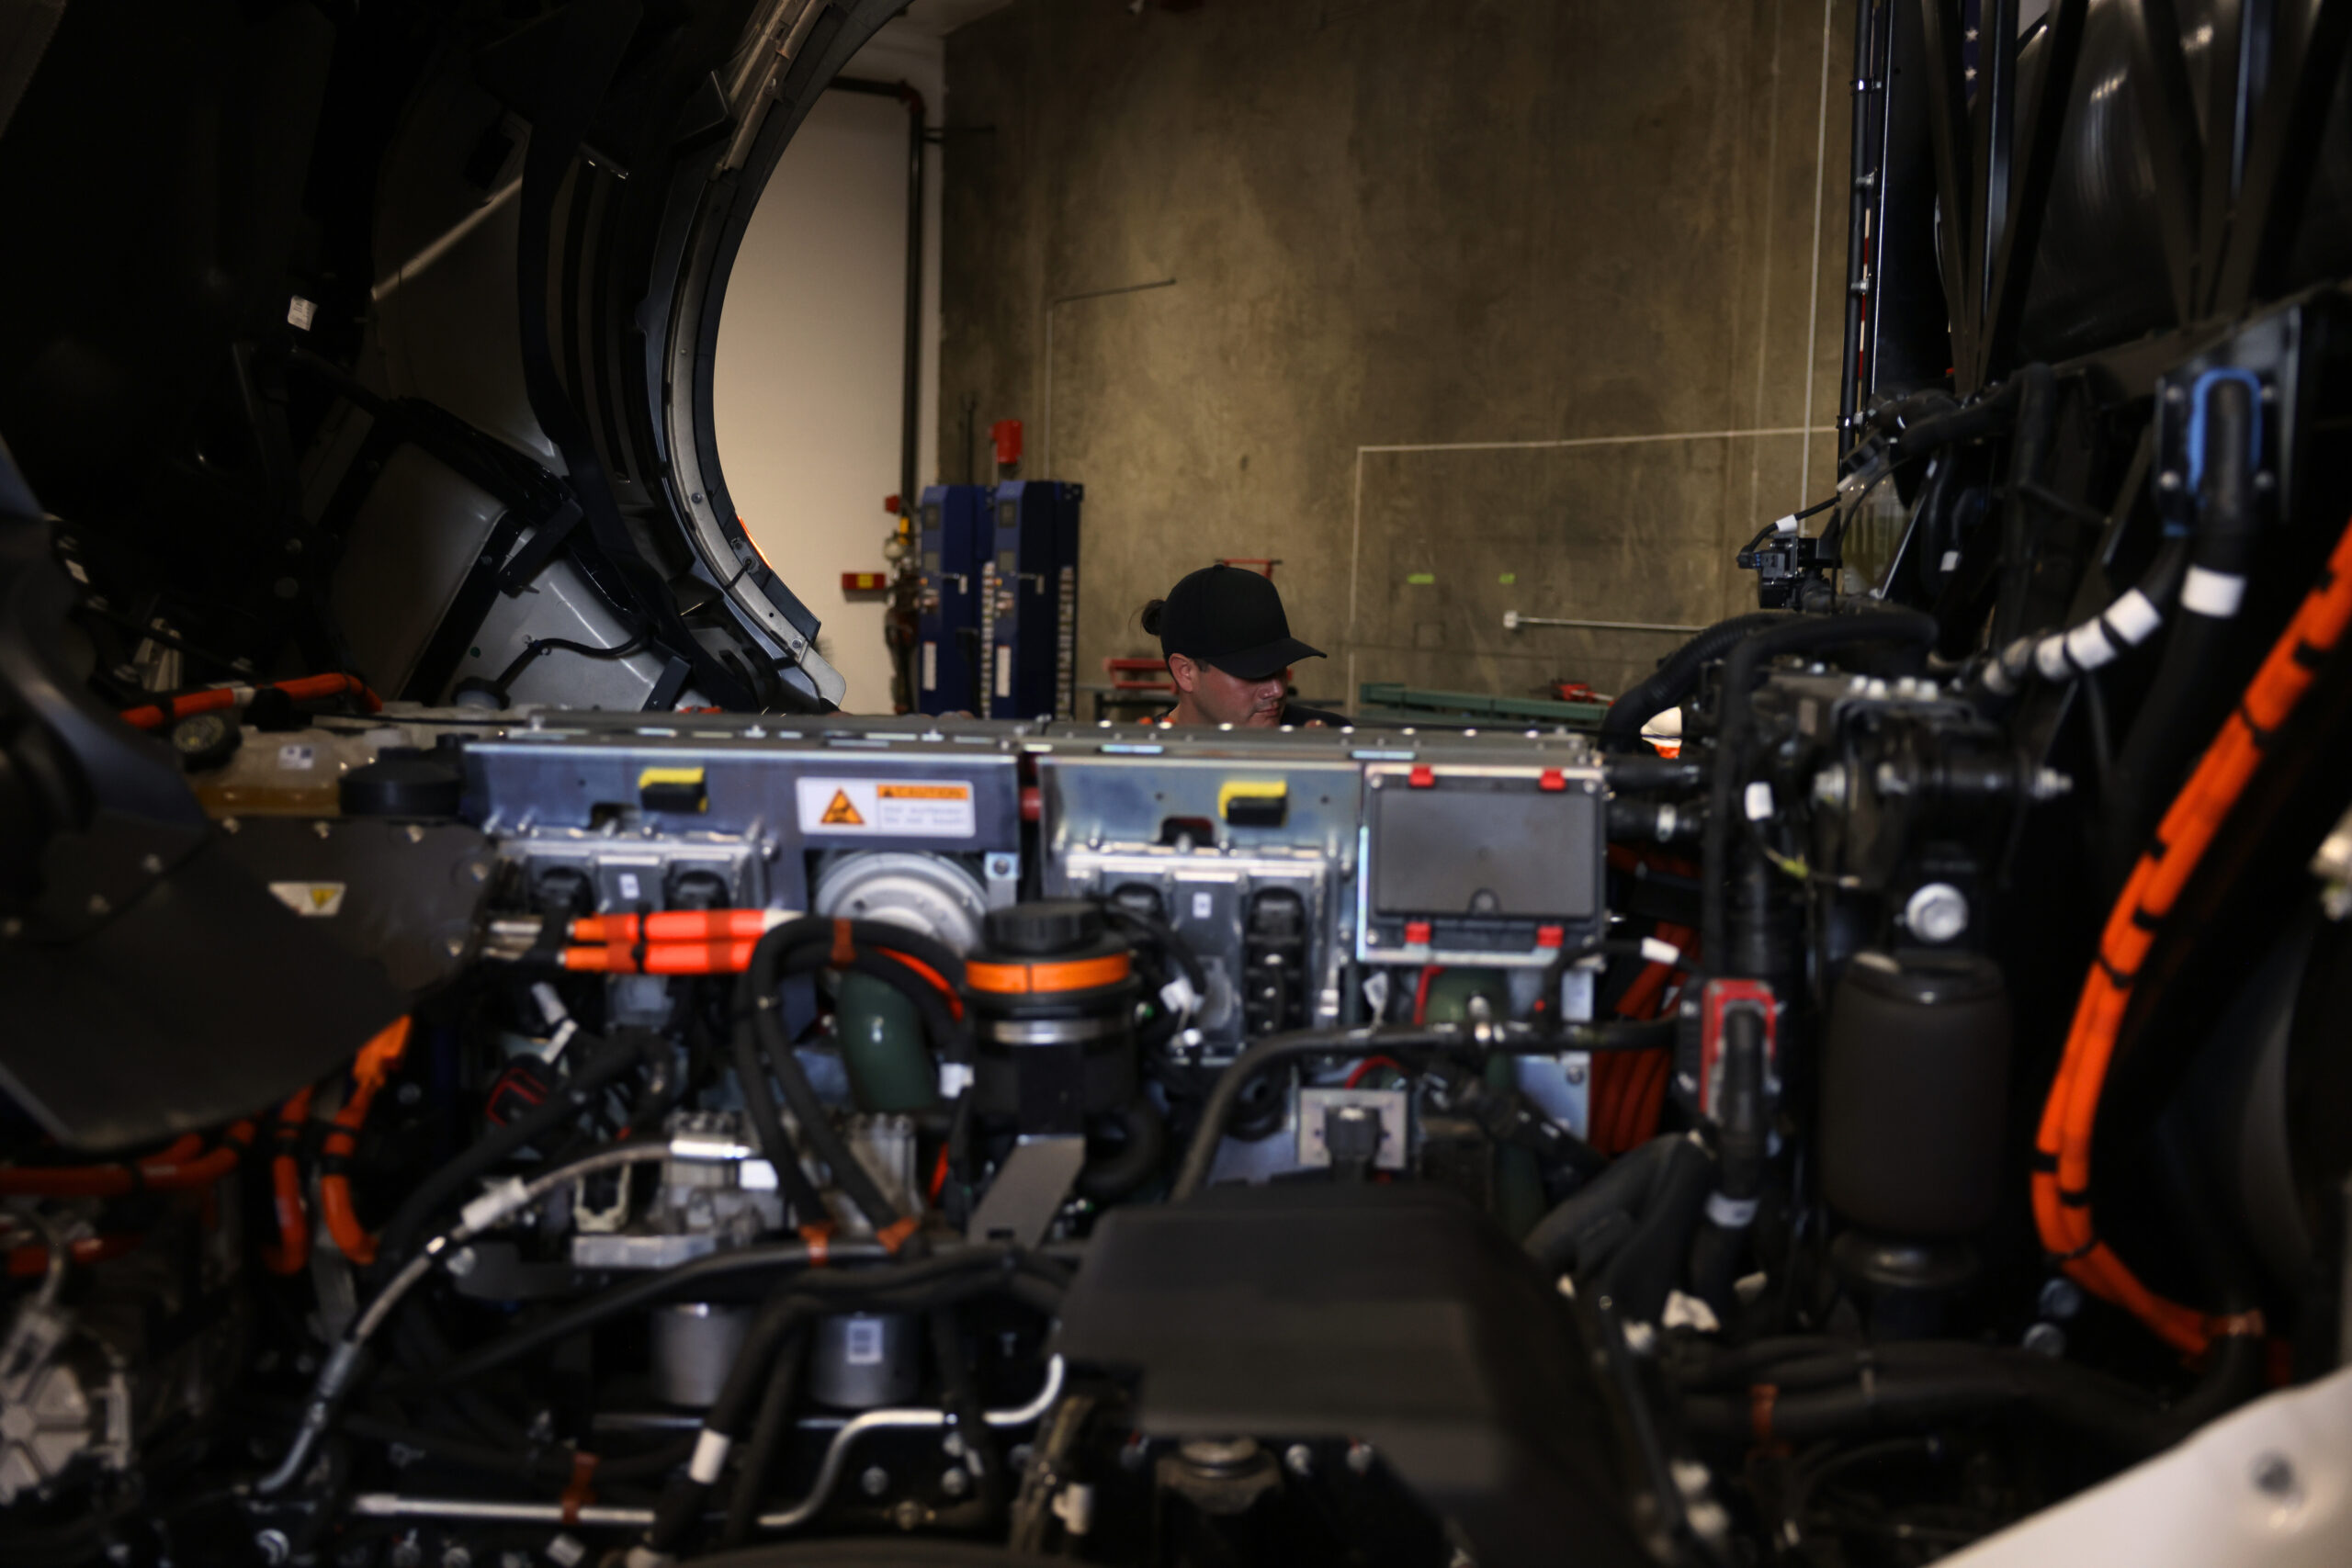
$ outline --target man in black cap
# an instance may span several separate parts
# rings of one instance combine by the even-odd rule
[[[1143,629],[1160,638],[1166,663],[1179,694],[1175,708],[1162,717],[1174,724],[1272,728],[1283,725],[1340,726],[1343,716],[1288,702],[1291,667],[1297,660],[1325,655],[1292,636],[1278,592],[1270,579],[1249,570],[1219,564],[1189,573],[1161,600],[1151,601],[1143,610]]]

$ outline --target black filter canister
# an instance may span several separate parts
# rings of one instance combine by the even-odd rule
[[[1859,1226],[1885,1236],[1928,1239],[1967,1236],[1991,1221],[1998,1202],[2013,1022],[2000,966],[1982,955],[1961,953],[1888,953],[1864,950],[1850,960],[1835,993],[1824,1052],[1819,1133],[1825,1196],[1835,1210]]]
[[[1100,908],[1080,900],[1053,900],[1020,904],[990,911],[984,919],[981,944],[966,958],[967,994],[976,1038],[975,1108],[985,1116],[1011,1119],[1025,1135],[1081,1133],[1088,1118],[1118,1111],[1137,1099],[1140,1079],[1132,1024],[1140,990],[1128,943],[1107,929]]]

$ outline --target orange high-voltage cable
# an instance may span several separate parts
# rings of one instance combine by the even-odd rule
[[[352,1068],[353,1087],[322,1142],[318,1187],[322,1216],[338,1248],[355,1264],[368,1265],[376,1259],[377,1239],[358,1220],[350,1191],[349,1165],[373,1100],[402,1058],[409,1040],[412,1021],[403,1015],[373,1038],[361,1050]]]
[[[303,1125],[308,1121],[314,1088],[306,1085],[287,1100],[278,1112],[273,1133],[276,1148],[271,1160],[272,1203],[278,1235],[275,1241],[265,1240],[260,1248],[261,1260],[269,1271],[282,1275],[299,1274],[308,1264],[310,1247],[310,1221],[303,1200],[297,1150]]]
[[[294,700],[302,701],[349,694],[358,696],[370,713],[381,711],[381,699],[357,677],[338,672],[299,678],[261,685],[225,684],[164,699],[160,702],[121,711],[119,718],[135,728],[151,728],[198,713],[247,705],[261,690],[279,690]]]
[[[2318,582],[2306,596],[2157,829],[2154,843],[2137,863],[2105,927],[2039,1127],[2031,1197],[2041,1242],[2068,1275],[2098,1295],[2135,1314],[2153,1332],[2187,1355],[2201,1352],[2215,1337],[2260,1333],[2259,1314],[2217,1319],[2152,1292],[2097,1235],[2090,1206],[2092,1145],[2100,1095],[2136,976],[2177,899],[2260,764],[2270,739],[2291,716],[2321,664],[2352,626],[2352,524],[2347,524]]]

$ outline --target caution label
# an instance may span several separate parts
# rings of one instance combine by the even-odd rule
[[[978,833],[973,784],[966,781],[918,781],[803,777],[797,781],[798,820],[803,833],[971,839]]]
[[[332,917],[339,914],[346,891],[346,884],[340,882],[306,882],[285,881],[269,883],[269,891],[298,915],[313,918]]]

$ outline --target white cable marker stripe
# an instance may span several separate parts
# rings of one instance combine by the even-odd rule
[[[2034,652],[2034,666],[2044,678],[2052,681],[2064,680],[2068,672],[2065,646],[2065,638],[2054,635],[2044,638],[2036,646]]]
[[[1982,673],[1982,679],[1986,689],[1999,695],[2008,695],[2017,689],[2015,681],[1998,659],[1987,662]]]
[[[1750,783],[1746,788],[1744,798],[1746,815],[1751,820],[1763,820],[1773,815],[1774,798],[1770,783],[1759,780]]]
[[[2136,586],[2125,593],[2108,609],[2102,617],[2110,628],[2128,643],[2135,646],[2146,640],[2162,625],[2162,613]]]
[[[2113,660],[2118,652],[2106,637],[2101,622],[2095,619],[2075,628],[2067,634],[2064,642],[2065,653],[2080,670],[2093,670]]]
[[[695,1483],[707,1486],[713,1484],[720,1476],[731,1447],[731,1438],[724,1434],[706,1428],[699,1434],[689,1467],[689,1476]]]
[[[1658,938],[1645,936],[1641,942],[1641,955],[1647,962],[1679,967],[1682,961],[1682,953],[1679,948]]]
[[[2192,565],[2188,570],[2181,589],[2180,599],[2184,608],[2210,618],[2225,619],[2233,617],[2241,606],[2246,580],[2239,575],[2216,572]]]
[[[1743,1229],[1751,1224],[1758,1209],[1758,1200],[1734,1200],[1716,1190],[1709,1195],[1706,1205],[1706,1217],[1721,1228],[1731,1230]]]

